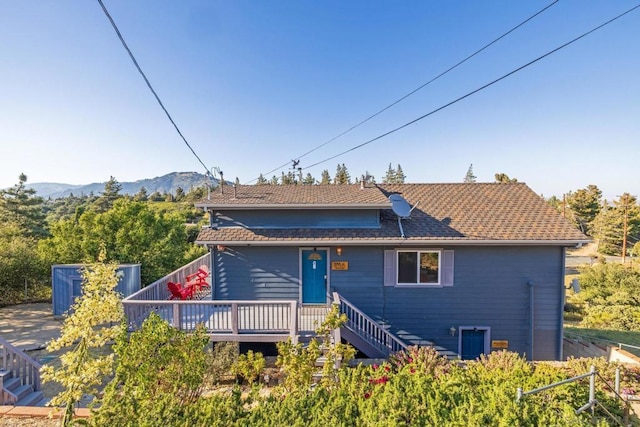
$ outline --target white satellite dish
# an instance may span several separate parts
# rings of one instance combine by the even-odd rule
[[[393,212],[400,218],[409,218],[411,213],[412,209],[408,202],[399,194],[393,194],[389,196],[389,200],[391,203]]]

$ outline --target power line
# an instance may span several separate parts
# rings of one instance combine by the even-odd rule
[[[120,41],[140,74],[143,78],[147,86],[154,96],[158,103],[181,138],[189,149],[206,171],[206,175],[211,175],[210,171],[186,139],[180,130],[170,114],[162,102],[135,58],[132,52],[125,41],[117,26],[104,4],[102,0],[97,0],[106,16],[110,22]]]
[[[340,153],[305,167],[303,170],[311,168],[343,155],[360,148],[396,132],[438,112],[478,92],[479,92],[535,63],[556,52],[568,46],[618,19],[640,7],[640,3],[632,8],[622,13],[600,25],[588,31],[566,43],[525,64],[498,78],[448,103],[400,126],[351,148]]]
[[[557,3],[559,0],[554,1],[495,39],[474,52],[420,86],[406,94],[390,104],[332,138],[304,153],[295,159],[298,160],[310,154],[343,136],[367,122],[396,105],[453,70],[494,44],[514,31],[539,15]],[[287,162],[263,174],[268,175],[288,165],[291,162]],[[255,181],[257,178],[248,182],[249,183]]]

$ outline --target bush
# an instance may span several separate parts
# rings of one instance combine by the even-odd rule
[[[252,350],[248,350],[248,352],[239,356],[236,362],[232,365],[231,369],[232,373],[243,378],[251,385],[259,376],[265,367],[265,360],[261,352],[253,352]]]

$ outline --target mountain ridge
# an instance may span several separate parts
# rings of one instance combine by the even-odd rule
[[[121,189],[120,194],[135,195],[143,186],[149,195],[156,192],[175,194],[178,187],[182,188],[186,193],[192,188],[203,186],[206,182],[210,182],[214,186],[219,185],[219,180],[214,178],[209,179],[203,174],[195,172],[171,172],[171,173],[152,178],[146,178],[131,182],[119,182]],[[93,183],[82,185],[78,185],[59,183],[42,182],[38,183],[27,183],[26,187],[35,190],[37,195],[44,198],[50,198],[54,199],[68,197],[73,194],[77,196],[93,194],[98,195],[104,191],[106,181],[101,183]]]

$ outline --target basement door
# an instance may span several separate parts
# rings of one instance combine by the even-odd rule
[[[327,289],[327,250],[301,250],[302,292],[302,304],[325,304],[327,299],[326,295]]]
[[[486,354],[485,348],[486,336],[487,331],[479,329],[463,329],[460,331],[461,335],[461,347],[460,352],[462,360],[473,360],[478,358],[482,354]]]

